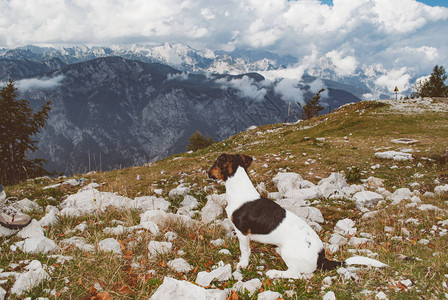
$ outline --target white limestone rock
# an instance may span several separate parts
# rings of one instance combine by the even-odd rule
[[[349,240],[349,245],[355,247],[365,244],[371,243],[372,241],[372,240],[367,238],[351,237],[350,242]]]
[[[144,196],[140,197],[136,197],[134,200],[132,207],[138,209],[145,211],[150,210],[161,210],[166,212],[169,208],[171,204],[171,203],[167,201],[163,198],[160,198],[152,196]]]
[[[353,197],[353,201],[355,202],[356,206],[360,211],[364,208],[369,208],[373,207],[380,201],[384,199],[382,195],[371,191],[364,191],[356,193]]]
[[[121,255],[122,254],[122,250],[120,244],[116,239],[112,238],[108,238],[99,242],[98,246],[101,251],[108,252],[112,252],[112,253]]]
[[[20,230],[16,229],[11,229],[4,227],[0,225],[0,237],[7,237],[11,236],[15,234]]]
[[[323,300],[336,300],[336,297],[334,292],[332,291],[327,292],[323,297]]]
[[[375,153],[375,157],[381,158],[384,159],[391,159],[397,161],[402,161],[413,160],[413,158],[412,154],[408,153],[401,152],[397,151],[386,151],[384,152],[377,152]]]
[[[199,285],[204,287],[209,286],[211,282],[215,280],[218,281],[226,281],[230,279],[232,275],[231,265],[227,263],[227,265],[220,267],[217,268],[209,272],[203,271],[198,273],[195,282]]]
[[[256,299],[261,300],[275,300],[283,297],[282,296],[280,293],[272,291],[267,290],[267,291],[262,292],[257,295],[258,298]]]
[[[401,201],[408,199],[406,200],[411,200],[411,198],[415,195],[407,188],[402,188],[398,189],[393,193],[389,197],[390,200],[392,200],[392,204],[394,205],[398,205]]]
[[[196,209],[199,205],[199,204],[198,200],[194,197],[190,195],[186,195],[183,200],[180,204],[180,207],[187,208],[190,210]]]
[[[350,219],[346,218],[347,219],[340,220],[337,222],[334,229],[335,233],[338,233],[344,236],[351,235],[355,235],[357,231],[357,229],[355,226],[355,222]]]
[[[189,216],[170,213],[167,213],[163,211],[159,210],[149,210],[139,215],[141,219],[141,224],[148,221],[153,222],[158,226],[160,227],[164,227],[167,221],[182,222],[185,226],[189,227],[197,223],[196,222],[196,221],[190,218]]]
[[[318,184],[321,193],[324,198],[328,198],[335,193],[340,193],[340,191],[344,188],[349,187],[349,186],[346,181],[344,175],[343,175],[339,173],[331,173],[329,177],[321,179]]]
[[[31,289],[36,286],[40,284],[45,280],[51,279],[49,275],[45,270],[40,262],[34,259],[26,268],[28,271],[19,275],[14,283],[13,287],[11,289],[11,293],[20,296],[26,291]]]
[[[83,251],[88,252],[93,252],[95,251],[95,247],[93,245],[86,243],[85,239],[81,237],[76,236],[66,239],[60,241],[60,244],[65,247],[68,246],[73,246]]]
[[[437,186],[434,188],[434,192],[436,195],[440,195],[444,193],[448,193],[448,184],[446,184],[444,185]]]
[[[168,197],[174,198],[178,196],[185,196],[190,192],[190,188],[184,185],[185,184],[181,184],[175,188],[171,190],[170,191],[168,195],[170,196]]]
[[[164,242],[154,241],[150,241],[148,245],[148,252],[149,250],[148,256],[150,257],[155,256],[161,254],[169,253],[171,251],[172,247],[172,243],[170,242]]]
[[[58,223],[59,219],[59,209],[53,206],[49,205],[46,208],[46,215],[39,220],[39,222],[40,226],[44,227],[45,226],[52,227],[56,225]]]
[[[177,258],[177,259],[172,260],[167,263],[168,267],[175,271],[175,272],[182,273],[186,273],[190,272],[193,268],[185,259],[181,258]]]
[[[39,222],[34,219],[33,219],[30,224],[25,227],[18,232],[17,235],[18,236],[23,239],[34,237],[39,237],[44,236],[44,230],[41,226]]]
[[[225,300],[227,297],[227,292],[222,290],[208,290],[189,282],[185,281],[177,280],[169,277],[165,277],[163,284],[159,286],[155,293],[151,296],[150,300],[164,300],[168,299],[173,300],[183,300],[187,299],[208,300]]]
[[[206,205],[203,208],[201,212],[201,218],[202,222],[206,223],[210,223],[219,218],[222,216],[224,210],[223,210],[222,206],[211,201],[208,201]]]
[[[246,290],[249,292],[249,295],[252,295],[257,292],[261,288],[262,284],[262,282],[257,278],[244,282],[240,281],[236,282],[232,288],[232,289],[243,292]]]
[[[45,253],[54,252],[57,248],[57,247],[56,243],[52,240],[43,236],[39,236],[37,237],[33,237],[25,239],[24,241],[17,242],[14,244],[24,252],[29,253],[34,253],[32,254],[38,253],[47,254]]]
[[[333,245],[337,245],[339,246],[347,244],[348,239],[338,233],[334,233],[329,240],[330,244]]]
[[[12,206],[22,212],[27,213],[34,211],[42,211],[42,207],[33,201],[30,200],[26,198],[12,204]]]
[[[207,203],[209,202],[213,202],[223,207],[225,207],[227,204],[226,195],[225,193],[223,194],[212,194],[207,196],[206,199],[207,199]]]

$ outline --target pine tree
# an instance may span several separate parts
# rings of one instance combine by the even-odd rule
[[[303,110],[302,115],[302,119],[305,120],[318,116],[319,112],[325,108],[321,106],[319,102],[321,97],[320,94],[326,89],[322,89],[318,91],[314,97],[310,100],[306,102],[306,103],[302,108],[302,106],[298,101],[297,103],[302,109]]]
[[[200,132],[196,131],[189,139],[190,144],[186,148],[190,151],[195,151],[206,147],[214,143],[214,142],[213,138],[205,138]]]
[[[37,159],[29,160],[25,157],[29,152],[33,152],[38,149],[36,146],[37,141],[33,140],[33,136],[43,127],[50,111],[50,100],[45,104],[40,111],[34,113],[27,100],[19,100],[16,93],[17,89],[13,80],[8,80],[0,90],[0,183],[7,185],[15,184],[27,178],[31,177],[40,176],[47,173],[43,167],[44,159]]]
[[[433,69],[433,71],[428,79],[421,81],[416,82],[413,88],[415,94],[419,97],[448,97],[448,88],[445,83],[447,77],[446,72],[443,66],[436,65]]]

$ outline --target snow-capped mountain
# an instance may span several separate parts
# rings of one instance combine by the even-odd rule
[[[92,47],[80,46],[56,49],[57,48],[44,48],[33,46],[28,46],[12,49],[0,49],[0,58],[9,59],[23,59],[41,62],[56,58],[61,60],[64,64],[70,64],[89,60],[102,57],[107,57],[118,56],[128,59],[139,60],[145,62],[155,62],[166,64],[182,71],[204,73],[237,74],[283,68],[290,64],[296,63],[297,59],[290,56],[281,56],[265,51],[247,51],[239,49],[231,52],[221,51],[201,50],[197,50],[185,45],[166,43],[162,45],[134,45],[128,48],[119,46],[109,47]]]
[[[54,65],[53,71],[63,64],[67,65],[104,57],[118,57],[145,62],[165,64],[184,72],[208,74],[229,74],[234,75],[255,72],[261,73],[276,70],[282,70],[298,68],[304,70],[304,74],[351,86],[351,92],[361,90],[361,94],[354,93],[358,97],[366,99],[373,98],[387,98],[393,95],[390,81],[392,80],[389,73],[398,71],[385,69],[381,64],[369,65],[358,65],[348,72],[341,72],[340,66],[337,65],[337,59],[328,55],[315,59],[311,62],[288,55],[280,55],[266,51],[261,51],[237,49],[233,51],[207,50],[198,50],[186,45],[166,43],[162,45],[135,45],[128,47],[117,46],[107,47],[94,47],[80,46],[59,48],[28,46],[12,49],[0,49],[0,79],[4,80],[6,75],[4,70],[5,60],[27,60],[46,65],[50,68]],[[17,79],[35,75],[21,71],[9,72]],[[403,88],[402,92],[409,94],[410,84],[401,82]],[[414,79],[427,74],[414,74]],[[295,78],[300,81],[303,78]]]

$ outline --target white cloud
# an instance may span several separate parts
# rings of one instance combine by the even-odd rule
[[[52,78],[38,78],[24,79],[17,81],[17,82],[16,86],[22,91],[30,89],[54,89],[62,85],[62,81],[64,80],[64,75],[60,75]]]
[[[289,102],[298,102],[302,104],[304,104],[304,100],[303,93],[300,88],[298,84],[297,80],[287,79],[289,78],[284,78],[275,84],[274,89],[275,92],[280,95],[283,100]]]
[[[401,91],[408,90],[411,86],[410,81],[412,77],[408,74],[408,70],[404,67],[399,69],[393,69],[387,72],[387,74],[381,76],[377,79],[375,83],[379,86],[386,88],[389,92],[393,92],[394,88],[397,87]]]
[[[358,64],[355,57],[351,56],[347,56],[343,57],[341,53],[335,50],[334,50],[327,53],[326,57],[330,58],[334,65],[336,74],[340,76],[347,76],[352,75],[355,71]]]
[[[239,97],[242,98],[250,98],[256,100],[263,100],[267,92],[265,88],[258,86],[254,79],[244,75],[241,79],[233,79],[229,81],[225,79],[216,80],[217,83],[221,84],[223,89],[232,88],[236,90]]]
[[[406,68],[409,74],[423,74],[430,71],[435,64],[448,66],[448,29],[448,8],[427,6],[415,0],[333,0],[334,6],[323,5],[320,0],[225,0],[153,0],[149,1],[135,0],[124,1],[108,0],[97,1],[85,0],[9,0],[0,2],[0,47],[15,47],[29,44],[48,45],[86,44],[103,46],[119,44],[148,43],[162,44],[166,42],[188,44],[195,48],[225,49],[230,50],[238,47],[268,50],[301,58],[297,66],[287,71],[273,72],[267,76],[278,77],[282,74],[292,79],[300,79],[304,72],[323,59],[329,59],[335,67],[334,71],[341,76],[351,75],[357,66],[382,64],[387,71]],[[181,63],[176,56],[171,56],[170,61]]]

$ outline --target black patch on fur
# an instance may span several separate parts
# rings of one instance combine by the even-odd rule
[[[326,258],[324,249],[320,249],[322,250],[319,253],[319,254],[317,262],[317,268],[318,268],[325,271],[328,270],[332,270],[336,268],[344,265],[344,263],[343,262],[335,261],[331,261]]]
[[[263,197],[259,198],[261,199],[247,202],[233,212],[231,219],[237,228],[244,234],[268,234],[277,228],[286,216],[286,210],[273,201]]]

